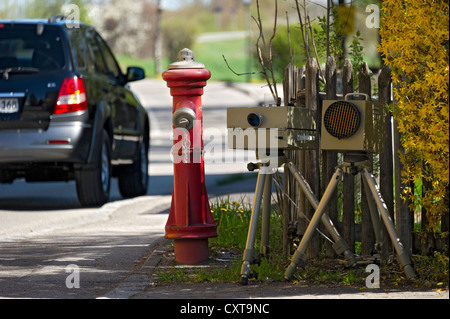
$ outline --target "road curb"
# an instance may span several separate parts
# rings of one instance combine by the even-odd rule
[[[113,290],[102,296],[96,299],[131,299],[152,285],[153,281],[152,276],[153,272],[161,260],[163,253],[166,251],[170,241],[164,238],[161,238],[154,244],[147,255],[143,264],[129,276],[124,280]]]

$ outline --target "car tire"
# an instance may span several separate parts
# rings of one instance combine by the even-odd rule
[[[97,156],[94,169],[78,170],[76,173],[76,187],[79,201],[84,206],[100,206],[106,203],[109,199],[111,180],[112,165],[111,162],[111,144],[109,136],[105,130],[103,130],[101,138],[102,143],[101,146],[101,151]]]
[[[149,145],[149,141],[148,137],[144,137],[142,141],[139,145],[135,159],[133,164],[127,167],[123,168],[118,177],[119,190],[121,194],[124,198],[130,198],[145,195],[147,191],[149,179],[148,172],[148,166],[149,162],[148,157]]]

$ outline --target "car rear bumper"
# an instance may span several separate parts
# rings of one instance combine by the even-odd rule
[[[92,133],[92,125],[87,123],[79,122],[55,122],[50,124],[47,130],[23,130],[19,129],[15,130],[0,130],[0,164],[14,163],[51,162],[61,162],[84,163],[88,156]]]

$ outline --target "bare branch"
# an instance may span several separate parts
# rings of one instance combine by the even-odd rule
[[[278,7],[277,2],[279,1],[275,0],[275,15],[273,31],[272,35],[269,42],[268,53],[269,59],[272,60],[272,45],[273,39],[274,39],[276,35],[277,25]]]
[[[330,27],[330,2],[331,1],[327,0],[327,9],[326,7],[327,13],[327,17],[326,24],[327,22],[326,39],[326,51],[327,59],[330,55],[330,43],[329,39]]]
[[[258,40],[262,39],[264,48],[268,47],[266,45],[266,44],[264,35],[262,26],[262,22],[260,12],[259,0],[257,0],[257,9],[258,17],[257,24],[260,31],[260,34]]]
[[[322,9],[327,9],[326,6],[324,6],[320,4],[313,1],[310,1],[310,3],[318,6],[324,8]]]
[[[278,0],[275,0],[275,17],[274,22],[273,33],[271,38],[269,42],[268,52],[268,56],[272,78],[272,83],[274,88],[275,94],[275,101],[278,106],[278,96],[277,85],[274,72],[273,69],[273,60],[272,47],[273,39],[275,38],[277,29],[278,6]]]
[[[257,19],[253,18],[257,25],[260,32],[256,43],[256,47],[258,55],[258,59],[260,64],[262,68],[262,73],[263,73],[270,90],[272,94],[275,98],[278,104],[278,96],[276,88],[276,83],[271,83],[267,70],[271,72],[272,79],[274,79],[274,75],[272,63],[272,59],[270,55],[271,53],[271,47],[269,50],[266,44],[263,32],[262,23],[260,12],[259,0],[256,0],[258,17]],[[261,39],[265,50],[268,56],[267,59],[270,67],[266,67],[260,44]],[[270,46],[272,41],[274,36],[270,39]],[[276,23],[274,29],[274,34],[276,30]],[[275,91],[273,90],[275,86]]]
[[[319,79],[322,80],[323,83],[326,83],[326,80],[324,76],[323,75],[322,70],[320,66],[320,63],[318,54],[317,49],[315,43],[313,32],[310,21],[309,16],[307,18],[309,26],[310,33],[314,50],[316,58],[318,63],[319,73],[320,74]]]
[[[305,36],[304,27],[302,19],[300,10],[300,6],[298,2],[298,0],[296,0],[296,2],[297,12],[299,17],[300,27],[302,35],[303,45],[304,43],[304,49],[308,60],[309,59],[310,59],[309,49],[309,45],[308,44]]]
[[[252,17],[255,21],[260,31],[260,33],[256,42],[256,48],[258,56],[258,60],[260,64],[262,69],[262,73],[264,76],[271,92],[273,96],[274,94],[274,93],[267,74],[265,65],[260,46],[259,45],[261,38],[264,39],[262,31],[262,27],[261,22],[259,16],[259,21],[253,17]],[[257,0],[258,8],[258,16],[259,14],[259,3]]]
[[[291,43],[290,31],[289,18],[287,10],[285,13],[286,14],[287,26],[288,43],[289,45],[289,61],[292,65],[293,56],[293,53]]]
[[[229,70],[233,73],[238,76],[247,75],[263,74],[264,73],[260,71],[258,72],[253,72],[239,73],[235,72],[230,66],[224,55],[222,55],[223,58]]]

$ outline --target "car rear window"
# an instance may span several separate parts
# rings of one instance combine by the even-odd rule
[[[0,70],[9,68],[28,67],[36,68],[40,70],[58,70],[63,69],[66,64],[66,60],[62,43],[61,31],[57,28],[45,25],[40,25],[0,24]]]

